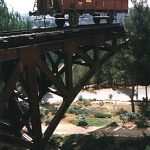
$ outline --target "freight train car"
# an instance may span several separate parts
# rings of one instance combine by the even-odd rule
[[[93,17],[93,20],[95,24],[99,24],[100,20],[105,18],[108,23],[112,23],[116,14],[119,13],[124,12],[122,13],[127,13],[128,9],[128,0],[36,0],[35,3],[34,8],[37,8],[32,12],[30,12],[30,15],[45,15],[49,14],[55,17],[55,21],[57,25],[58,26],[62,26],[64,25],[66,20],[64,17],[65,14],[68,14],[69,18],[68,20],[70,24],[70,25],[74,25],[78,23],[79,16],[86,13],[90,13]]]

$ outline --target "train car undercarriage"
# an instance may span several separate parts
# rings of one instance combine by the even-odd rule
[[[47,14],[51,15],[55,17],[55,22],[58,27],[63,27],[65,23],[66,22],[64,21],[68,21],[70,26],[73,26],[78,25],[80,15],[88,13],[93,16],[93,21],[95,24],[99,24],[102,19],[105,19],[108,24],[112,24],[115,18],[116,18],[117,12],[127,12],[128,8],[128,0],[125,0],[124,2],[121,0],[112,0],[114,1],[112,6],[107,4],[106,6],[104,4],[105,0],[103,0],[103,2],[100,6],[101,1],[97,0],[81,0],[77,1],[57,0],[46,0],[42,1],[40,0],[36,0],[35,3],[33,12],[31,12],[28,14],[37,16],[42,15],[47,15]],[[66,14],[68,14],[69,18],[66,20],[65,15]],[[120,1],[120,5],[118,7],[118,2],[116,1]],[[99,4],[98,6],[96,5]]]

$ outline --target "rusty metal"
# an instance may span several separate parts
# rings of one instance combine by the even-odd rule
[[[4,64],[10,61],[13,67],[12,71],[9,71],[9,75],[6,76],[2,74],[1,79],[5,85],[0,96],[0,112],[2,112],[7,104],[9,104],[9,110],[11,110],[13,119],[8,123],[1,121],[0,126],[0,140],[4,142],[35,150],[43,150],[57,126],[63,117],[68,108],[76,96],[91,77],[97,72],[98,68],[101,68],[103,64],[119,51],[125,43],[124,39],[125,35],[123,28],[119,25],[101,25],[99,26],[90,26],[75,28],[77,27],[71,28],[47,30],[43,29],[38,32],[39,30],[11,32],[0,34],[0,55],[1,73],[4,66],[5,67],[9,67]],[[63,97],[63,102],[44,133],[42,135],[40,112],[39,107],[41,99],[48,90]],[[81,65],[84,67],[89,67],[87,72],[75,85],[73,78],[73,66],[76,64]],[[22,111],[18,103],[19,99],[27,103],[29,108],[26,112]],[[18,81],[26,93],[27,98],[21,93],[15,91]],[[54,61],[52,56],[54,53],[57,59]],[[48,57],[49,59],[49,64],[45,62]],[[24,134],[27,134],[29,138],[25,138]],[[26,132],[23,131],[23,127],[26,127]],[[92,56],[87,52],[92,51]],[[64,81],[61,76],[61,75],[64,75]],[[49,89],[52,86],[55,90]],[[7,128],[8,133],[4,132]]]
[[[81,15],[88,13],[93,16],[93,20],[95,24],[99,24],[101,19],[106,19],[107,23],[113,23],[114,18],[117,14],[118,13],[127,13],[128,11],[128,0],[110,0],[112,1],[104,0],[60,0],[35,0],[34,8],[33,12],[29,12],[29,15],[39,16],[42,15],[46,15],[48,14],[55,17],[55,22],[57,26],[63,27],[65,23],[65,19],[64,15],[67,14],[69,15],[69,20],[68,18],[69,24],[70,25],[78,25],[79,17]]]

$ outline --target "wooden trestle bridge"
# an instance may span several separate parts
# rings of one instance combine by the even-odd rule
[[[73,27],[74,28],[68,27],[61,29],[44,29],[30,30],[6,32],[0,33],[0,88],[1,92],[0,99],[0,117],[7,109],[7,120],[5,117],[1,117],[0,122],[0,142],[6,143],[25,148],[35,150],[44,150],[48,141],[68,108],[71,104],[76,96],[87,82],[97,71],[108,60],[122,48],[125,44],[125,33],[123,27],[117,24],[113,25],[108,25],[104,24],[102,25],[96,25]],[[49,124],[45,132],[42,134],[40,112],[39,106],[43,95],[48,91],[49,91],[63,97],[63,102],[54,117]],[[79,73],[74,71],[72,66],[77,65],[87,68],[87,71],[77,83],[74,83],[74,76]],[[28,105],[25,110],[21,104],[20,106],[20,100]],[[22,87],[20,91],[18,91],[18,87]]]

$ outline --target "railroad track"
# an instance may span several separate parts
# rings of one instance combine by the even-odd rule
[[[100,25],[85,25],[74,27],[66,27],[62,29],[58,28],[37,29],[28,30],[24,30],[5,32],[1,32],[0,35],[0,49],[10,48],[23,46],[36,44],[41,43],[43,43],[56,40],[62,40],[70,38],[77,37],[97,35],[103,33],[109,33],[107,32],[117,33],[124,32],[124,31],[123,27],[118,24],[109,25],[107,24],[102,24]]]
[[[82,25],[74,26],[72,27],[68,26],[61,28],[56,27],[52,28],[40,28],[36,29],[18,30],[8,31],[4,31],[0,32],[0,36],[4,36],[17,35],[21,33],[22,34],[29,34],[34,33],[47,32],[59,30],[67,30],[79,28],[78,29],[93,27],[97,27],[110,26],[120,26],[120,24],[116,24],[110,25],[106,23],[107,24],[103,23],[105,24],[94,25],[96,24],[86,25]]]

